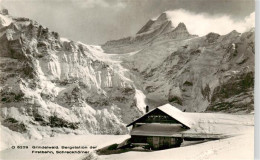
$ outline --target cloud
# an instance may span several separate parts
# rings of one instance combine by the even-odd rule
[[[116,3],[115,7],[119,8],[123,8],[122,9],[126,7],[126,3],[121,2],[117,2],[119,3]]]
[[[121,1],[117,0],[70,0],[74,3],[78,5],[83,8],[92,8],[99,7],[106,8],[121,9],[126,7],[126,4]]]
[[[168,18],[172,21],[174,26],[176,26],[181,22],[185,23],[187,28],[190,33],[195,34],[202,36],[208,34],[209,32],[213,32],[221,34],[226,34],[232,31],[232,30],[236,30],[241,33],[246,31],[250,29],[255,26],[255,12],[252,13],[248,16],[241,20],[235,20],[230,17],[231,16],[225,15],[210,15],[206,13],[195,13],[181,9],[177,9],[179,10],[167,11],[166,11]]]
[[[24,2],[28,1],[43,2],[52,2],[50,1],[57,2],[70,2],[75,5],[82,8],[94,8],[98,7],[103,8],[120,9],[122,9],[126,7],[126,3],[121,1],[122,0],[14,0],[12,1]],[[0,0],[0,4],[1,6],[1,2],[8,1],[6,0]]]
[[[109,4],[104,0],[78,0],[80,1],[76,1],[76,3],[79,3],[84,6],[81,7],[92,8],[93,8],[97,6],[104,7],[109,7]]]

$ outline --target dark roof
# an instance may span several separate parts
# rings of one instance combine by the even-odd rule
[[[181,124],[187,127],[187,128],[191,128],[192,124],[192,122],[185,114],[185,112],[183,112],[175,107],[169,104],[167,104],[156,108],[145,114],[141,117],[127,125],[127,127],[132,125],[138,121],[142,118],[146,116],[154,111],[158,109],[166,114],[176,120]]]

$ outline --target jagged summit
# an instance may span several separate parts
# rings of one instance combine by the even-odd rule
[[[228,32],[228,36],[229,34],[233,35],[238,35],[242,33],[240,33],[236,30],[233,30],[229,33]]]
[[[186,25],[182,22],[181,21],[178,25],[172,32],[176,32],[182,34],[190,35],[190,34],[187,29]]]
[[[219,34],[212,32],[211,32],[207,34],[206,37],[206,41],[209,41],[207,42],[212,43],[216,41],[220,36]]]
[[[102,47],[106,52],[107,53],[118,53],[118,51],[131,52],[142,49],[143,48],[148,45],[148,46],[154,42],[167,41],[178,40],[190,38],[197,36],[189,33],[186,26],[183,22],[180,22],[175,28],[173,21],[173,17],[167,14],[169,13],[165,12],[159,16],[155,18],[150,19],[137,33],[135,36],[131,37],[127,37],[122,39],[116,40],[112,40],[105,43]]]
[[[163,35],[174,33],[174,38],[178,38],[179,37],[175,34],[178,33],[179,36],[181,32],[181,34],[190,35],[190,34],[187,29],[186,25],[182,22],[181,22],[175,27],[173,20],[174,17],[171,15],[171,11],[168,11],[164,12],[155,18],[150,19],[137,33],[136,36],[136,38],[132,38],[130,39],[134,40],[138,39],[138,37],[146,35],[146,37],[148,37],[152,39],[155,39],[161,36],[166,37]],[[117,41],[112,41],[114,42],[118,41],[116,40]],[[183,38],[182,35],[181,38]]]
[[[156,30],[160,28],[162,28],[163,25],[165,27],[164,32],[170,31],[170,30],[174,29],[174,27],[171,21],[169,20],[167,15],[165,14],[167,13],[162,13],[158,18],[154,19],[151,19],[136,33],[139,34],[151,31]]]
[[[147,32],[154,30],[155,30],[166,24],[171,24],[168,26],[168,30],[165,32],[169,31],[168,32],[173,30],[174,29],[176,24],[174,25],[173,21],[174,17],[172,16],[171,11],[166,11],[164,12],[160,15],[155,18],[150,19],[137,33],[138,34],[144,33]],[[187,30],[187,29],[184,23],[182,22],[180,22],[178,26],[182,28]]]
[[[180,22],[176,28],[177,29],[178,28],[180,30],[187,30],[186,25],[182,22]]]

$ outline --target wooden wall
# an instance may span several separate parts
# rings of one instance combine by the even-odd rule
[[[170,137],[166,137],[150,136],[132,136],[131,138],[131,142],[134,143],[148,143],[152,149],[164,149],[173,147],[177,147],[181,145],[182,141],[182,139],[180,138]]]

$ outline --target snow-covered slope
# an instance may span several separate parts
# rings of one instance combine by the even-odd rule
[[[120,159],[129,160],[140,160],[144,159],[155,160],[160,160],[162,159],[167,160],[178,159],[183,160],[181,159],[190,160],[220,160],[224,159],[235,160],[254,160],[254,141],[253,137],[254,133],[252,128],[245,134],[235,137],[219,140],[202,143],[188,146],[164,150],[153,152],[138,152],[134,151],[120,154],[106,155],[100,156],[99,159],[104,160],[122,160]]]
[[[182,143],[181,147],[149,152],[131,151],[124,153],[119,154],[103,155],[100,156],[99,159],[104,160],[140,160],[144,159],[155,160],[170,160],[174,159],[183,160],[221,160],[225,159],[236,160],[254,160],[254,115],[233,115],[229,114],[207,113],[187,113],[189,117],[198,122],[197,124],[203,128],[204,128],[207,133],[219,133],[229,135],[233,137],[211,141],[190,145],[185,145],[186,141]],[[198,128],[197,132],[201,132]],[[202,126],[206,124],[208,126]]]
[[[16,160],[20,159],[33,160],[37,159],[68,160],[82,160],[87,157],[94,159],[120,160],[124,159],[125,160],[146,159],[157,160],[166,159],[164,160],[176,159],[203,160],[207,159],[214,160],[226,159],[239,160],[252,160],[254,156],[254,115],[234,115],[226,114],[204,113],[192,113],[191,117],[199,121],[199,124],[208,124],[208,127],[202,126],[209,132],[225,133],[233,136],[229,138],[211,141],[197,142],[193,144],[189,141],[184,141],[180,148],[173,148],[165,150],[146,152],[131,151],[119,154],[103,155],[98,156],[94,154],[32,154],[32,150],[36,151],[37,149],[32,149],[32,146],[58,146],[60,149],[54,149],[50,151],[78,151],[76,150],[85,151],[94,151],[94,149],[61,149],[61,146],[96,146],[98,150],[103,147],[122,142],[131,136],[129,135],[66,135],[56,137],[46,138],[42,140],[33,140],[20,144],[23,146],[27,146],[30,148],[25,150],[19,149],[7,149],[0,152],[0,158],[7,160]],[[237,135],[233,137],[234,133]]]
[[[32,140],[21,144],[21,145],[30,147],[28,148],[30,149],[8,149],[0,152],[0,159],[3,160],[38,160],[42,159],[47,160],[47,159],[56,160],[83,160],[83,159],[92,154],[81,153],[71,154],[67,153],[60,154],[56,154],[56,151],[82,151],[80,152],[86,151],[84,152],[89,151],[90,153],[97,149],[116,143],[120,143],[126,139],[129,138],[129,135],[76,135],[78,136],[72,135],[61,135],[63,136],[47,138],[42,140]],[[32,149],[32,146],[58,146],[59,148],[60,149],[55,149],[47,150],[49,149],[44,149],[44,151],[52,151],[55,153],[53,154],[40,154],[38,153],[32,154],[32,151],[38,151],[41,149]],[[79,146],[83,148],[77,149],[72,149],[66,148],[68,149],[62,149],[62,146],[73,147],[73,146],[77,147]],[[93,147],[92,146],[97,148],[92,149],[89,147]]]

